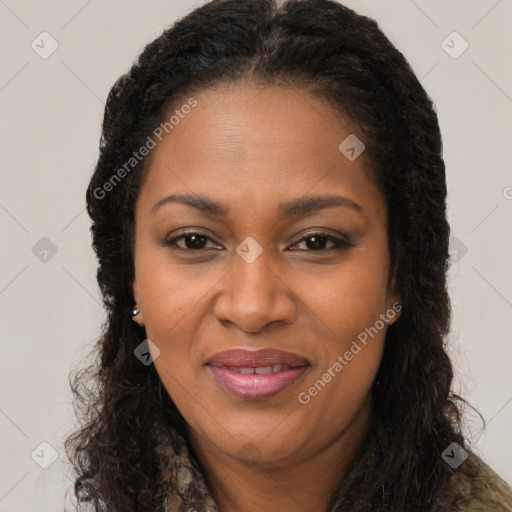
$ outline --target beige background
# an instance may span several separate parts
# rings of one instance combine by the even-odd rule
[[[95,279],[96,264],[90,242],[84,195],[96,159],[104,102],[114,79],[126,71],[139,52],[168,25],[198,5],[195,1],[74,0],[58,1],[0,0],[2,62],[0,76],[2,183],[0,195],[0,212],[2,263],[0,277],[1,340],[0,459],[0,512],[30,512],[64,510],[64,494],[71,484],[61,439],[72,426],[71,396],[67,378],[70,366],[78,361],[98,335],[103,315]],[[436,105],[443,134],[449,186],[449,216],[456,239],[453,245],[459,258],[449,273],[454,315],[450,349],[457,363],[459,389],[482,413],[490,425],[483,435],[473,428],[473,438],[483,459],[512,484],[512,382],[511,378],[512,244],[511,215],[512,211],[511,140],[512,131],[511,0],[457,0],[349,0],[346,5],[376,19],[389,38],[404,53]],[[455,60],[444,51],[440,43],[455,30],[470,44],[467,50]],[[44,60],[30,46],[46,30],[60,45],[53,54]],[[31,250],[43,236],[51,240],[58,252],[41,262]],[[47,441],[57,453],[56,461],[44,470],[30,456],[35,449],[42,461],[52,450],[39,444]],[[453,42],[455,51],[462,41]]]

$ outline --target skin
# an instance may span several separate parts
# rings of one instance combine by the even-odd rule
[[[370,388],[380,364],[386,328],[382,328],[306,405],[299,403],[298,394],[307,390],[346,352],[357,335],[375,323],[399,298],[388,287],[389,260],[387,236],[387,208],[384,198],[366,173],[369,164],[364,154],[350,162],[337,147],[350,134],[359,134],[357,127],[327,103],[303,90],[258,86],[241,82],[194,93],[198,105],[170,131],[150,154],[148,172],[136,204],[134,297],[141,312],[134,319],[146,328],[147,337],[161,350],[154,363],[162,382],[189,425],[190,438],[221,512],[244,512],[266,510],[317,511],[326,509],[328,498],[364,440],[370,420]],[[240,347],[252,349],[270,347],[292,352],[306,358],[311,366],[297,383],[275,396],[250,402],[225,392],[204,364],[214,353]],[[290,218],[281,217],[277,206],[282,202],[324,194],[342,195],[361,206],[361,213],[344,205]],[[207,214],[187,205],[170,202],[151,212],[152,207],[165,196],[178,193],[208,196],[230,208],[228,216]],[[328,240],[316,250],[308,236],[318,230],[342,240],[348,239],[355,246],[338,249]],[[262,253],[249,264],[235,250],[250,235],[262,247]],[[180,235],[183,228],[193,228],[208,237],[197,250],[190,238],[176,241],[175,249],[162,241]]]

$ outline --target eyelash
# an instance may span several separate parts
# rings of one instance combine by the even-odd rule
[[[326,253],[332,250],[341,250],[354,247],[356,244],[345,241],[322,232],[312,232],[303,237],[292,245],[296,245],[312,237],[319,237],[327,240],[333,243],[335,245],[330,249],[320,249],[316,250],[306,249],[305,252],[316,253]],[[192,249],[177,247],[176,242],[181,239],[185,239],[188,237],[196,235],[203,237],[213,242],[213,240],[204,233],[197,231],[191,231],[172,238],[166,239],[163,241],[163,245],[175,251],[200,254],[209,250],[205,249]]]

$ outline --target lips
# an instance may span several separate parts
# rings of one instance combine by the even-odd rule
[[[210,358],[207,364],[211,366],[223,367],[221,366],[230,367],[259,368],[277,365],[286,366],[294,368],[308,365],[307,360],[295,354],[274,349],[263,349],[255,351],[251,351],[242,349],[236,349],[219,353]]]
[[[218,382],[226,391],[239,398],[256,400],[273,396],[283,391],[299,380],[308,368],[309,364],[307,360],[295,354],[274,349],[265,349],[254,351],[235,349],[216,354],[208,360],[207,366]]]

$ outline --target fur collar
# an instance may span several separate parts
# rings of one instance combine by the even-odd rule
[[[220,512],[211,496],[202,473],[195,461],[190,455],[186,442],[182,436],[160,423],[156,428],[156,433],[158,441],[157,452],[160,458],[162,483],[165,494],[165,509],[161,512]],[[450,512],[512,512],[512,488],[475,454],[471,453],[461,467],[465,469],[459,473]]]

